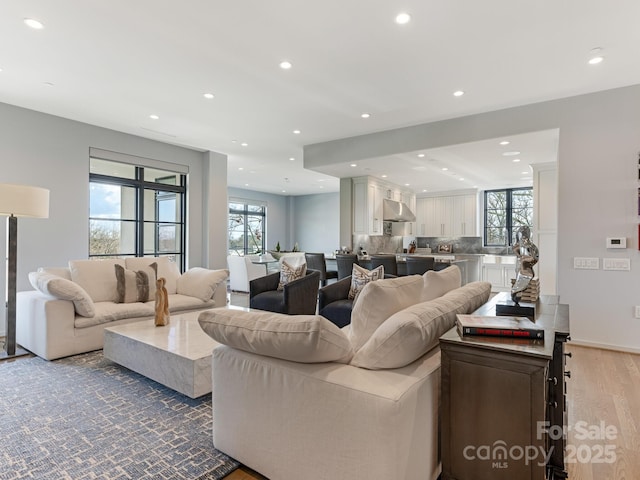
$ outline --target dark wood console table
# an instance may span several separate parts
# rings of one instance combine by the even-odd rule
[[[542,296],[536,305],[536,322],[545,329],[545,340],[536,340],[472,336],[461,338],[455,327],[441,337],[442,423],[442,480],[481,480],[520,479],[535,480],[567,478],[564,461],[565,437],[558,434],[566,423],[566,399],[564,346],[569,337],[569,306],[558,303],[558,296]],[[502,292],[473,313],[481,315],[495,315],[495,304],[509,299],[509,292]]]

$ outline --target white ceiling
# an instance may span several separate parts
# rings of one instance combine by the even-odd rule
[[[338,191],[336,178],[302,169],[302,145],[640,83],[638,0],[487,0],[480,2],[465,0],[325,0],[316,2],[296,0],[183,0],[1,0],[0,11],[0,101],[165,142],[224,153],[229,156],[229,186],[293,195]],[[419,192],[430,188],[426,179],[432,164],[452,163],[458,175],[483,181],[482,173],[463,170],[462,161],[482,165],[488,153],[501,159],[499,149],[485,154],[466,146],[423,152],[436,161],[417,163],[411,154],[393,157],[396,183],[410,183]],[[541,146],[523,136],[509,146],[534,159],[553,154],[548,149],[557,143],[557,133],[547,132]],[[354,176],[381,169],[390,158],[362,162],[347,175]],[[600,46],[606,61],[596,66],[588,65],[589,51]],[[413,21],[401,27],[393,19],[400,11],[410,12]],[[44,22],[43,30],[32,30],[22,23],[27,16]],[[284,71],[277,65],[286,58],[294,67]],[[460,98],[451,94],[458,89],[467,92]],[[204,92],[214,93],[215,99],[203,99]],[[371,113],[371,118],[361,119],[362,112]],[[530,148],[515,146],[518,140]],[[512,181],[522,181],[520,172]]]

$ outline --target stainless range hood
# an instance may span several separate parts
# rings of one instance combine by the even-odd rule
[[[383,199],[383,221],[394,222],[413,222],[417,219],[414,214],[405,203],[388,199]]]

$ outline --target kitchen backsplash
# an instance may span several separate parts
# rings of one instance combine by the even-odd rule
[[[483,247],[482,237],[415,237],[416,243],[418,248],[423,248],[430,247],[435,254],[438,250],[438,246],[442,244],[447,245],[452,245],[452,253],[485,254],[513,254],[511,247]],[[369,254],[382,253],[401,253],[403,250],[403,239],[409,237],[393,236],[383,236],[353,235],[353,252],[357,254],[360,246]]]

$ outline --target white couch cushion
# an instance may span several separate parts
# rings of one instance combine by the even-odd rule
[[[422,301],[432,300],[440,297],[448,292],[461,286],[461,272],[458,266],[452,265],[440,271],[429,270],[423,274],[424,286],[422,297]]]
[[[116,298],[116,287],[115,264],[125,266],[124,260],[118,259],[105,259],[103,260],[73,260],[69,262],[69,266],[72,280],[83,288],[90,296],[94,302],[101,302],[108,301],[115,302]]]
[[[81,287],[72,281],[58,276],[40,271],[38,272],[30,272],[28,276],[31,284],[36,290],[61,300],[68,300],[74,303],[75,312],[79,315],[86,317],[93,317],[95,313],[94,303],[88,293]]]
[[[130,270],[137,270],[149,266],[152,262],[157,262],[157,279],[162,277],[166,279],[165,286],[168,294],[173,294],[177,293],[177,281],[180,276],[180,270],[177,264],[169,259],[168,257],[130,257],[125,260],[125,267]]]
[[[486,302],[490,296],[491,286],[489,282],[474,282],[449,292],[440,298],[416,304],[398,312],[382,323],[363,347],[356,352],[351,362],[352,365],[369,369],[390,369],[402,367],[415,361],[438,344],[439,337],[455,325],[457,313],[471,313]]]
[[[420,302],[423,288],[423,280],[421,276],[411,275],[397,278],[383,279],[368,283],[359,294],[358,299],[354,304],[351,317],[350,339],[355,351],[361,348],[369,339],[375,330],[389,317],[399,311],[413,304]]]
[[[37,271],[54,275],[61,277],[68,280],[72,280],[71,275],[70,269],[67,267],[39,267]]]
[[[76,316],[74,323],[75,328],[84,328],[106,323],[109,323],[117,320],[141,317],[153,317],[155,312],[154,307],[149,305],[149,302],[145,303],[138,302],[128,303],[115,303],[111,301],[97,302],[94,304],[96,313],[94,317],[88,318]]]
[[[260,311],[246,311],[238,309],[213,309],[200,313],[198,320],[203,330],[217,342],[252,353],[303,363],[335,362],[346,363],[351,359],[353,352],[348,338],[336,325],[320,315],[286,315],[277,313]]]
[[[212,298],[216,290],[229,276],[229,270],[225,269],[212,270],[199,267],[195,267],[190,269],[178,278],[177,283],[177,293],[194,297],[204,301],[208,300]]]

